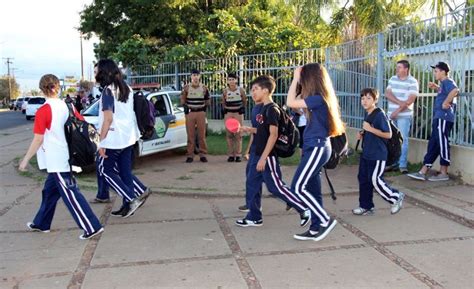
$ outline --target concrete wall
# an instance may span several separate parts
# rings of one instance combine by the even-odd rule
[[[467,184],[474,184],[474,148],[464,147],[465,146],[451,145],[451,166],[449,170],[450,174],[458,176]],[[428,141],[409,138],[409,154],[408,159],[410,163],[422,163],[424,155],[426,153]],[[350,146],[355,149],[356,141],[356,134],[360,129],[349,128],[347,129]],[[434,165],[434,169],[439,170],[439,157]]]

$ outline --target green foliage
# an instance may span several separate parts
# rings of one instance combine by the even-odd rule
[[[9,76],[4,76],[6,77],[0,77],[0,100],[2,100],[9,97],[10,95],[10,86],[11,88],[11,95],[10,99],[16,99],[20,94],[20,89],[19,85],[16,81],[16,79],[12,77],[9,80]]]

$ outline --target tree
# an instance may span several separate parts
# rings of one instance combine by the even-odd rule
[[[43,93],[39,90],[35,89],[31,89],[27,94],[28,95],[34,96],[38,96],[42,94]]]
[[[15,78],[6,76],[2,76],[4,77],[0,77],[0,100],[7,99],[7,101],[12,99],[16,99],[20,94],[20,88],[18,83],[17,83]],[[11,88],[11,96],[10,93],[10,86]]]

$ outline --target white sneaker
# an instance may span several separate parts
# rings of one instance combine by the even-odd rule
[[[352,210],[352,211],[354,215],[362,215],[364,216],[369,215],[373,215],[375,210],[374,208],[369,209],[365,209],[361,207],[359,207]]]
[[[395,214],[399,212],[403,205],[403,202],[405,194],[403,192],[399,192],[399,197],[397,202],[396,203],[392,205],[391,210],[391,214]]]

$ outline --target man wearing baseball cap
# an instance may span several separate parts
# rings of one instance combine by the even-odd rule
[[[449,74],[450,68],[448,64],[444,62],[439,62],[433,65],[435,80],[439,82],[439,85],[430,81],[428,85],[430,89],[436,89],[438,93],[435,99],[433,110],[432,132],[429,141],[427,151],[425,155],[423,163],[424,165],[419,172],[408,174],[409,177],[420,180],[439,181],[449,181],[448,168],[450,164],[450,157],[449,134],[453,126],[455,119],[455,115],[456,105],[453,101],[460,91],[453,79],[449,78]],[[438,155],[440,158],[440,174],[432,176],[427,176],[428,171],[432,166]]]

